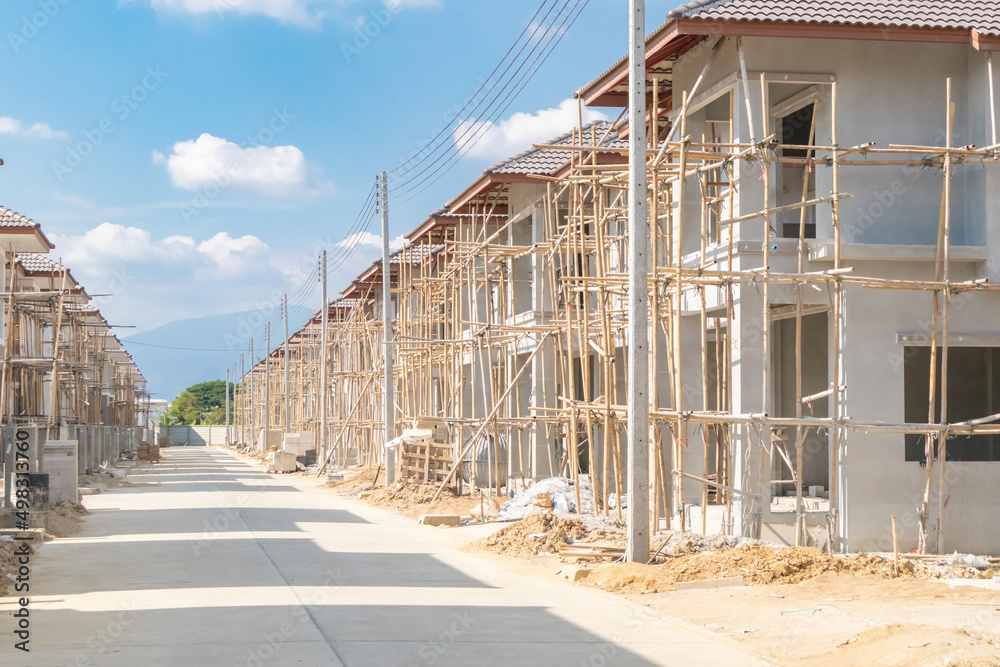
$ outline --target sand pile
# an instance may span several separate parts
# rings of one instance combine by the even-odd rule
[[[346,469],[339,472],[343,475],[344,479],[338,480],[329,480],[323,485],[327,488],[333,489],[343,494],[356,495],[362,491],[371,490],[375,481],[376,474],[379,473],[380,479],[384,472],[375,467],[361,466]]]
[[[48,519],[48,534],[55,537],[64,537],[78,533],[81,529],[81,517],[90,513],[82,504],[66,501],[61,501],[50,508]]]
[[[664,564],[648,565],[629,563],[616,563],[596,568],[586,580],[590,584],[608,591],[627,593],[651,593],[672,590],[674,583],[742,576],[746,585],[771,585],[792,584],[808,580],[827,572],[895,578],[891,561],[876,555],[835,556],[813,548],[795,548],[770,546],[756,543],[744,543],[734,548],[699,552],[668,559]],[[900,564],[899,577],[912,578],[921,576],[921,568],[912,562],[903,560]]]
[[[16,576],[18,567],[17,558],[14,554],[14,551],[20,548],[25,542],[2,540],[0,543],[0,598],[13,593],[14,583],[10,576]],[[34,549],[29,546],[30,552],[34,554]]]
[[[900,667],[912,665],[961,665],[965,667],[996,667],[1000,651],[1000,636],[957,628],[945,630],[921,625],[892,623],[865,631],[838,645],[836,649],[824,654],[807,656],[793,661],[789,660],[786,664],[807,665],[814,667],[839,667],[846,664],[869,664],[881,667]]]
[[[526,557],[545,553],[552,554],[557,553],[560,545],[599,541],[624,543],[624,533],[609,527],[588,526],[578,517],[555,516],[551,513],[531,515],[507,526],[495,533],[471,544],[471,549],[487,551],[520,557]]]
[[[379,487],[369,492],[363,499],[368,504],[378,507],[385,507],[415,518],[421,514],[455,514],[461,516],[469,516],[473,505],[478,505],[478,499],[468,496],[456,496],[453,490],[446,488],[432,505],[431,501],[438,489],[437,485],[427,485],[408,481],[396,483],[389,487]]]

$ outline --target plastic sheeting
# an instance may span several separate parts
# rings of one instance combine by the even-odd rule
[[[580,508],[576,507],[576,488],[573,480],[563,477],[554,477],[540,480],[513,499],[505,503],[501,508],[499,519],[520,519],[533,514],[551,511],[557,514],[591,514],[594,510],[594,495],[589,480],[580,480]],[[548,494],[551,499],[551,507],[540,507],[535,503],[539,494]]]

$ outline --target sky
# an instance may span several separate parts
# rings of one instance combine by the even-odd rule
[[[52,255],[64,262],[112,323],[144,331],[174,320],[239,311],[272,309],[283,293],[293,302],[317,309],[321,298],[313,272],[320,250],[331,256],[330,293],[333,297],[381,254],[379,223],[356,227],[379,171],[390,171],[390,234],[393,244],[478,177],[490,164],[569,130],[577,122],[573,93],[626,53],[629,7],[623,0],[502,0],[3,0],[0,9],[0,203],[39,222],[56,247]],[[477,92],[523,33],[521,44],[551,44],[552,51],[503,112],[490,119],[474,112]],[[433,168],[406,159],[435,138],[456,157]],[[677,1],[647,1],[647,32],[659,25]],[[616,110],[587,110],[587,118],[616,117]]]

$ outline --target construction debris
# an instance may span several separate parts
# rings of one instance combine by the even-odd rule
[[[501,529],[495,533],[473,543],[470,548],[518,557],[557,554],[561,548],[581,542],[612,541],[624,541],[624,533],[596,528],[588,528],[581,519],[554,515],[550,512],[542,514],[532,514]]]
[[[561,477],[554,477],[538,481],[513,499],[504,504],[499,511],[499,517],[506,520],[523,518],[531,514],[553,512],[558,515],[575,514],[592,514],[594,510],[594,498],[593,491],[588,480],[582,479],[578,485],[572,479]]]

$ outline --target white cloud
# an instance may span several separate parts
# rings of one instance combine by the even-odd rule
[[[578,116],[576,99],[565,99],[558,107],[540,110],[534,113],[519,112],[498,123],[466,121],[461,122],[452,137],[457,149],[461,151],[468,149],[468,156],[476,158],[502,159],[531,148],[532,144],[545,142],[571,130],[577,124]],[[583,123],[607,118],[603,113],[583,107]]]
[[[382,236],[366,231],[362,231],[349,236],[344,239],[337,244],[338,247],[346,247],[371,246],[381,250],[382,246]],[[395,251],[403,248],[406,244],[405,236],[401,235],[394,239],[390,239],[389,244],[391,251]]]
[[[438,8],[442,6],[442,0],[383,0],[383,4],[390,9],[398,8],[402,9],[415,8]]]
[[[197,251],[210,258],[219,268],[228,272],[238,271],[247,268],[257,260],[266,256],[269,249],[267,245],[255,236],[245,235],[235,239],[225,232],[221,232],[198,244]]]
[[[267,253],[269,246],[255,236],[246,235],[238,238],[231,238],[225,231],[199,243],[193,237],[175,235],[156,241],[146,229],[105,222],[79,236],[53,236],[60,254],[71,271],[80,270],[92,274],[116,260],[124,260],[130,263],[184,264],[190,269],[230,269],[248,259],[253,259]]]
[[[308,28],[317,27],[327,15],[336,13],[347,5],[353,4],[353,0],[149,0],[150,6],[155,10],[166,13],[178,13],[194,15],[213,14],[220,17],[229,14],[240,16],[263,16],[285,24]],[[382,4],[391,11],[399,11],[412,8],[441,7],[441,0],[382,0]],[[126,2],[135,2],[139,0],[122,0]]]
[[[234,236],[225,231],[199,238],[179,233],[158,239],[148,229],[105,222],[79,235],[50,235],[57,247],[51,257],[61,260],[91,295],[109,295],[95,298],[94,303],[111,322],[119,324],[135,325],[140,332],[173,320],[257,309],[262,302],[287,292],[290,298],[311,308],[319,308],[319,290],[314,271],[319,252],[326,248],[330,263],[329,295],[332,299],[357,276],[381,256],[381,238],[365,231],[356,237],[358,242],[350,253],[340,247],[341,238],[319,240],[313,248],[274,249],[254,235]],[[392,249],[401,248],[405,239],[400,237],[391,241]]]
[[[315,26],[323,15],[323,11],[311,11],[310,6],[318,3],[307,0],[151,0],[150,6],[157,11],[172,13],[183,13],[195,15],[212,14],[220,16],[230,13],[242,16],[250,16],[257,15],[267,17],[283,23],[307,27]]]
[[[313,176],[319,170],[307,162],[301,150],[293,145],[267,147],[243,148],[234,143],[204,132],[198,139],[176,142],[169,157],[155,150],[152,157],[154,164],[166,165],[174,185],[192,191],[199,191],[208,187],[224,189],[231,186],[252,188],[263,193],[283,196],[313,194],[324,188]]]
[[[19,120],[13,117],[0,117],[0,134],[6,134],[27,139],[64,139],[69,138],[69,133],[52,129],[47,123],[39,122],[26,126]]]
[[[112,294],[96,298],[94,303],[111,320],[147,329],[172,320],[249,309],[261,295],[286,285],[283,274],[276,266],[271,247],[253,235],[234,237],[225,231],[200,240],[187,235],[172,235],[158,240],[144,228],[105,222],[79,235],[52,235],[57,248],[51,255],[60,259],[92,295]]]

